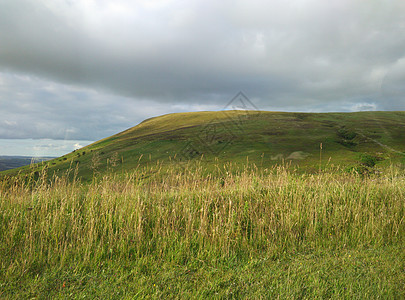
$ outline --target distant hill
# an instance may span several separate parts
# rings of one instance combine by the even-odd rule
[[[355,166],[366,163],[369,158],[380,167],[394,163],[405,164],[405,111],[389,112],[323,113],[295,113],[239,110],[234,111],[175,113],[149,119],[129,129],[58,158],[46,162],[50,172],[64,172],[73,166],[78,166],[78,175],[88,180],[95,171],[101,173],[107,170],[127,171],[142,165],[152,165],[158,162],[167,167],[183,166],[187,161],[199,160],[210,165],[229,162],[240,164],[248,161],[262,168],[269,167],[279,163],[288,162],[293,166],[309,172],[317,172],[320,164],[323,169],[333,164],[345,167]],[[14,170],[2,174],[15,174]],[[44,165],[38,165],[38,170]]]
[[[0,171],[3,171],[18,168],[24,166],[30,165],[32,163],[36,163],[45,161],[55,158],[53,157],[45,157],[41,158],[37,157],[19,156],[0,156]]]

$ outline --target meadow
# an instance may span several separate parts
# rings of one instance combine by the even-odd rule
[[[379,172],[364,174],[332,167],[313,174],[297,172],[290,166],[279,165],[268,168],[258,168],[253,164],[214,164],[209,168],[198,162],[166,168],[159,163],[139,167],[131,171],[96,173],[91,182],[82,182],[71,169],[61,176],[50,176],[46,172],[27,178],[13,176],[3,179],[0,184],[0,298],[232,298],[311,299],[315,298],[400,299],[405,297],[405,174],[403,168],[391,166]]]

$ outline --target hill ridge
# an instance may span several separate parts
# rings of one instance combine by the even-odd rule
[[[210,111],[167,114],[147,119],[135,126],[56,159],[47,162],[47,166],[51,172],[65,172],[71,165],[78,166],[80,176],[90,178],[94,172],[95,160],[99,159],[98,172],[110,170],[111,159],[119,161],[120,170],[131,170],[139,164],[152,164],[159,161],[170,167],[180,166],[188,161],[204,155],[205,163],[212,164],[215,159],[221,162],[231,161],[237,164],[245,162],[248,156],[250,161],[266,168],[280,161],[269,159],[277,156],[280,160],[289,159],[294,165],[311,172],[319,169],[319,164],[326,167],[327,159],[331,164],[347,166],[359,166],[359,157],[364,153],[378,158],[378,165],[383,165],[389,161],[404,163],[405,141],[405,112],[401,111],[386,112],[316,113],[229,110],[229,111]],[[319,162],[320,143],[324,144],[322,154],[326,161]],[[173,157],[182,157],[173,162]],[[299,151],[301,155],[290,155]],[[390,148],[397,152],[392,152]]]

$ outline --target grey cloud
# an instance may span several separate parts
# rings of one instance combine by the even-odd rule
[[[222,109],[240,89],[250,97],[257,107],[264,110],[317,111],[405,110],[405,20],[405,2],[398,0],[367,1],[357,0],[325,1],[321,0],[291,1],[238,0],[234,1],[122,0],[110,1],[15,0],[0,2],[0,138],[49,138],[63,140],[96,140],[113,134],[132,126],[149,117],[171,112]]]
[[[126,97],[152,99],[159,102],[216,103],[215,94],[228,99],[239,90],[243,90],[251,96],[280,109],[287,103],[301,110],[315,101],[324,104],[356,96],[373,95],[379,105],[385,101],[379,90],[384,75],[376,76],[374,70],[379,69],[388,74],[405,55],[405,25],[403,18],[405,7],[402,1],[292,1],[192,1],[159,1],[152,5],[144,1],[70,1],[42,1],[14,0],[0,6],[0,38],[3,46],[0,51],[0,66],[76,85],[88,86]],[[404,107],[404,101],[397,98],[395,103],[383,107]],[[392,89],[399,88],[396,82]]]
[[[144,119],[153,115],[163,114],[171,108],[151,101],[143,100],[134,101],[128,98],[100,93],[92,89],[76,87],[43,80],[38,78],[5,73],[0,73],[0,128],[0,139],[19,139],[32,138],[36,139],[47,138],[63,140],[97,140],[111,135],[135,125]]]

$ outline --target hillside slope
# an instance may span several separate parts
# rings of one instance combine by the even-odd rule
[[[382,166],[394,163],[405,164],[405,112],[367,112],[345,113],[297,113],[250,111],[221,111],[219,112],[197,112],[169,114],[149,119],[132,128],[46,163],[50,172],[64,172],[72,166],[77,166],[81,177],[89,179],[94,172],[103,172],[108,169],[124,171],[133,169],[140,165],[160,163],[164,166],[183,166],[187,161],[200,160],[205,163],[222,162],[244,163],[248,160],[260,167],[267,167],[286,161],[306,171],[313,172],[319,169],[320,163],[323,169],[330,165],[355,166],[364,163],[364,154],[373,158],[374,162]],[[32,171],[40,171],[43,165],[30,166]],[[15,174],[16,170],[1,173],[11,175]],[[19,170],[26,173],[26,167]]]

